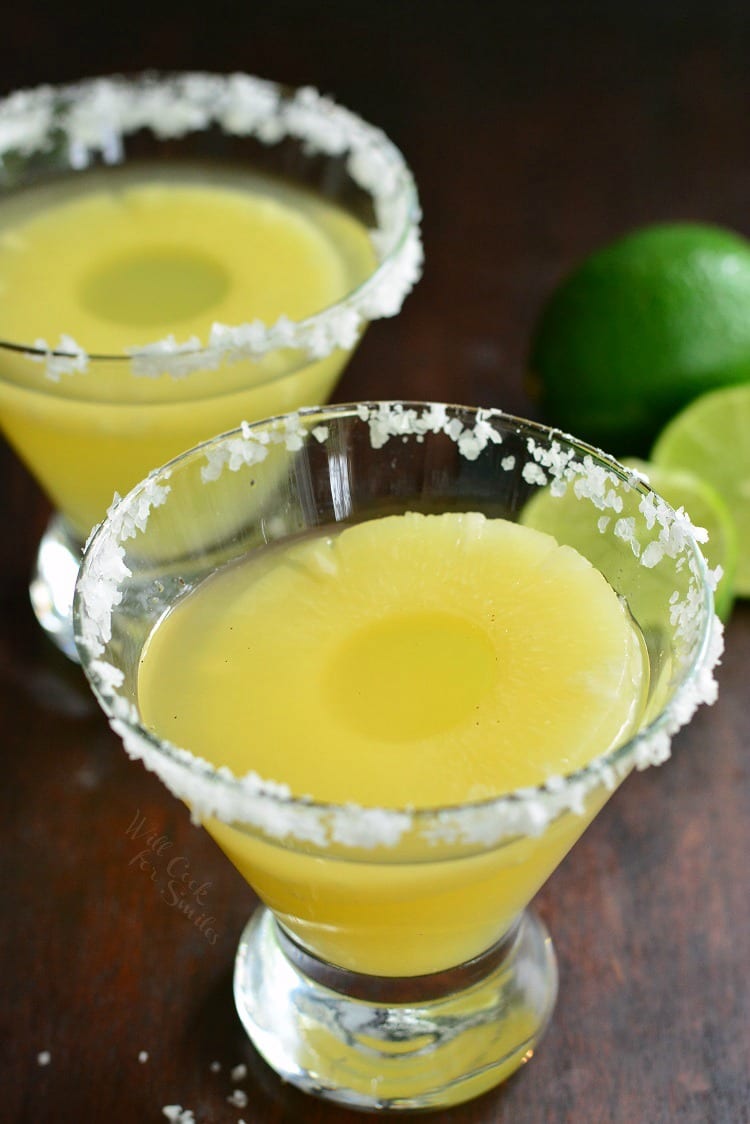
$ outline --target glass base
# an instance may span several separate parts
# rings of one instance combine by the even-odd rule
[[[72,608],[74,592],[82,551],[82,544],[71,531],[61,515],[53,514],[39,544],[34,571],[29,589],[32,607],[39,623],[56,646],[73,661],[79,662],[74,637],[72,618]]]
[[[557,963],[547,929],[533,913],[525,912],[505,939],[471,963],[431,976],[390,980],[350,973],[318,960],[297,945],[264,907],[255,913],[243,932],[235,964],[234,995],[240,1018],[258,1052],[281,1077],[308,1092],[345,1105],[366,1110],[414,1110],[453,1105],[475,1097],[506,1079],[531,1056],[550,1018],[557,994]]]

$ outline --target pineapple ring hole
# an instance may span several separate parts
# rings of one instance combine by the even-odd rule
[[[89,273],[80,286],[79,297],[86,309],[101,319],[120,324],[144,327],[176,322],[193,317],[218,304],[226,295],[230,286],[230,277],[224,266],[207,255],[175,247],[154,247],[137,253],[119,257],[106,263]]]
[[[443,611],[395,614],[360,628],[338,647],[328,666],[324,684],[325,701],[338,718],[355,733],[370,739],[407,742],[434,737],[474,717],[478,720],[481,703],[496,681],[498,654],[487,632],[474,622]],[[442,684],[437,692],[436,681]]]

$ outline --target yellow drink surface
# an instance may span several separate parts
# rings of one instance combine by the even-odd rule
[[[294,794],[322,801],[391,807],[447,805],[494,796],[576,770],[623,739],[637,717],[644,669],[640,642],[627,613],[605,579],[571,548],[559,547],[551,537],[507,521],[474,515],[406,515],[362,522],[336,535],[309,539],[219,572],[165,617],[150,638],[141,668],[140,701],[146,721],[161,735],[240,775],[250,770],[288,784]]]
[[[475,514],[407,515],[374,520],[263,553],[210,576],[160,621],[144,650],[139,678],[139,703],[144,720],[157,734],[241,775],[251,770],[288,785],[294,794],[325,801],[400,808],[450,805],[506,793],[578,769],[623,740],[636,729],[648,684],[643,642],[628,613],[604,578],[577,552],[530,528]],[[330,860],[264,841],[213,819],[205,824],[257,891],[297,936],[319,954],[354,970],[400,976],[437,970],[477,955],[507,929],[607,796],[597,791],[582,815],[561,815],[541,837],[520,839],[447,861],[439,849],[416,862],[391,848],[355,862],[333,851]]]
[[[135,377],[124,352],[173,335],[179,343],[196,337],[206,343],[213,322],[236,325],[260,319],[270,325],[281,316],[300,321],[339,300],[370,275],[376,262],[366,229],[346,213],[308,192],[260,175],[195,168],[175,171],[148,167],[80,175],[0,201],[0,340],[29,346],[41,339],[54,348],[65,334],[93,356],[87,371],[62,375],[56,383],[45,376],[43,367],[19,353],[0,349],[0,426],[81,536],[103,515],[115,490],[124,493],[152,468],[205,438],[249,420],[326,400],[346,358],[342,351],[314,364],[289,352],[180,377]]]

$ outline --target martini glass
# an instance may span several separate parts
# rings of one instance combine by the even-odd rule
[[[254,1045],[281,1077],[312,1093],[365,1110],[418,1109],[458,1103],[493,1087],[530,1058],[555,1006],[557,978],[552,942],[529,901],[627,774],[668,758],[671,737],[716,690],[712,672],[721,650],[720,626],[713,613],[711,581],[688,519],[655,496],[637,476],[588,446],[539,425],[493,411],[432,404],[362,403],[309,410],[243,427],[206,443],[154,473],[112,509],[84,552],[74,612],[82,665],[101,704],[130,755],[154,770],[209,831],[263,900],[242,934],[233,977],[237,1011]],[[251,558],[271,572],[288,544],[404,513],[460,513],[552,526],[596,566],[628,609],[641,640],[649,675],[637,719],[624,739],[571,772],[563,767],[536,786],[427,807],[416,789],[398,806],[312,800],[285,787],[283,738],[270,746],[277,759],[273,778],[254,772],[260,715],[247,714],[247,771],[242,777],[216,766],[155,734],[143,715],[139,671],[158,622],[211,575]],[[286,708],[303,705],[289,686]]]
[[[31,586],[32,605],[41,625],[64,652],[77,659],[71,628],[72,596],[82,545],[92,525],[103,517],[114,493],[128,491],[153,467],[244,419],[258,418],[326,401],[368,322],[396,314],[420,272],[419,206],[413,181],[401,155],[383,133],[311,89],[292,90],[251,76],[186,73],[108,78],[18,92],[0,101],[0,251],[0,291],[5,291],[0,319],[0,428],[46,492],[55,510],[40,545]],[[299,281],[294,296],[304,314],[283,305],[265,324],[235,275],[240,258],[257,261],[257,271],[269,271],[276,249],[262,250],[239,229],[214,238],[201,213],[167,221],[132,245],[119,232],[124,208],[113,207],[111,223],[95,216],[104,199],[145,185],[165,191],[185,188],[259,193],[304,228],[305,247],[323,245],[328,270],[337,271],[336,296],[318,302]],[[47,222],[43,255],[31,253],[7,278],[2,272],[32,222]],[[45,215],[92,197],[99,201],[68,232],[67,243]],[[221,293],[235,293],[234,319],[222,319]]]

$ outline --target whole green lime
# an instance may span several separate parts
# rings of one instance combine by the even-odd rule
[[[718,386],[750,381],[750,243],[731,231],[707,225],[674,224],[653,226],[634,232],[589,257],[555,290],[542,311],[531,346],[529,368],[530,384],[548,421],[616,454],[645,453],[662,425],[693,398]]]

